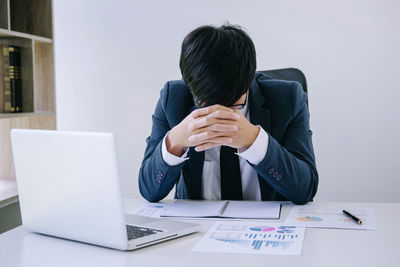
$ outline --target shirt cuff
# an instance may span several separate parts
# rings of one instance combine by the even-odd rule
[[[261,126],[257,125],[260,129],[260,130],[257,137],[252,145],[248,148],[242,152],[239,148],[237,153],[236,154],[242,157],[252,164],[254,165],[258,165],[264,158],[267,152],[269,140],[269,136]]]
[[[180,164],[189,159],[187,156],[188,152],[189,149],[187,147],[185,153],[180,157],[178,157],[168,152],[166,145],[166,140],[165,140],[168,135],[169,132],[168,132],[163,139],[162,144],[162,157],[165,162],[170,166],[175,166]]]

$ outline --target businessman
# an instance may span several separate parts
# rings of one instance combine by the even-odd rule
[[[256,52],[252,39],[238,26],[224,25],[220,27],[202,26],[192,31],[183,40],[180,58],[180,67],[183,79],[167,82],[161,93],[152,118],[153,123],[139,175],[139,189],[144,198],[152,202],[161,200],[176,186],[175,198],[181,199],[232,200],[289,200],[297,204],[304,204],[312,200],[317,191],[318,178],[309,125],[309,114],[306,102],[307,97],[299,83],[273,79],[256,71]]]

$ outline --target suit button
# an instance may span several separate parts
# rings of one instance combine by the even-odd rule
[[[280,180],[282,177],[280,174],[276,177],[276,180]]]
[[[268,174],[273,174],[275,170],[274,168],[270,168],[268,172],[270,173]]]
[[[156,181],[159,183],[161,183],[163,177],[163,173],[160,171],[159,170],[156,177]]]
[[[276,178],[278,177],[279,173],[275,171],[273,174],[273,177]]]

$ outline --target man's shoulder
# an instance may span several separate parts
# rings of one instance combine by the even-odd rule
[[[185,81],[181,79],[182,80],[171,80],[166,83],[165,86],[170,92],[171,93],[180,94],[184,93],[187,94],[191,94],[188,86],[185,82]]]
[[[275,79],[262,73],[257,72],[255,76],[255,81],[257,84],[261,94],[267,103],[270,108],[283,109],[288,109],[286,108],[294,109],[293,112],[300,107],[306,102],[307,96],[303,89],[301,84],[297,81],[293,81],[281,80]]]
[[[166,82],[160,94],[160,102],[162,109],[166,116],[170,124],[170,125],[174,126],[186,117],[190,112],[190,110],[193,106],[193,100],[191,92],[189,88],[186,83],[182,80],[173,80]]]
[[[279,95],[290,95],[297,91],[304,92],[300,83],[296,81],[291,81],[275,79],[265,74],[258,72],[257,72],[255,76],[255,80],[257,83],[262,93],[265,93]]]
[[[186,83],[182,80],[173,80],[166,82],[162,90],[161,91],[161,96],[164,100],[165,101],[184,101],[184,100],[188,101],[192,99],[190,90]]]

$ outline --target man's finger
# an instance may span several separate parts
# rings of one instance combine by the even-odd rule
[[[219,109],[205,116],[218,119],[234,120],[238,120],[240,117],[240,115],[235,113],[231,108],[230,111],[222,110]]]
[[[218,119],[207,116],[193,120],[192,123],[191,121],[188,127],[189,130],[194,131],[201,128],[210,126],[214,124],[222,124],[231,125],[235,124],[235,121],[232,120]]]
[[[204,151],[214,147],[220,146],[220,144],[212,143],[205,143],[207,144],[203,144],[195,147],[195,151],[198,152]]]
[[[228,142],[232,140],[231,135],[233,134],[231,133],[222,132],[218,132],[206,131],[208,132],[203,132],[199,134],[193,135],[188,138],[189,143],[193,146],[198,145],[202,143],[209,142],[215,142],[219,143],[227,141]]]
[[[230,145],[233,141],[233,139],[231,137],[229,141],[228,138],[217,138],[210,140],[206,140],[211,142],[204,143],[199,145],[195,147],[195,151],[199,152],[202,151],[207,150],[211,148],[223,145]]]
[[[218,104],[210,106],[209,107],[201,108],[194,110],[191,114],[193,118],[195,118],[207,115],[217,110],[222,110],[226,111],[231,112],[233,113],[232,109],[229,108]]]
[[[230,125],[231,124],[222,124],[216,123],[214,124],[201,128],[196,129],[192,131],[195,134],[197,134],[208,131],[221,132],[235,132],[238,130],[238,126],[234,124]]]

